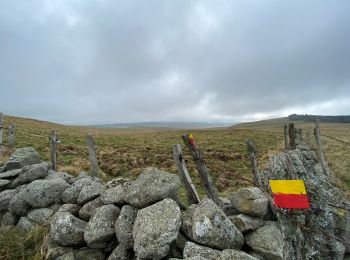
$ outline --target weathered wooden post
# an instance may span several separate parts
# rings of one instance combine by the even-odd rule
[[[2,160],[3,146],[3,142],[2,144],[3,138],[2,138],[3,136],[3,113],[0,113],[0,160]]]
[[[303,142],[303,132],[302,128],[297,128],[295,129],[296,131],[297,140],[300,142]]]
[[[257,165],[256,154],[256,149],[253,143],[249,138],[246,142],[250,160],[251,161],[252,173],[253,177],[254,185],[259,188],[263,188],[261,178],[257,168],[258,164]]]
[[[294,123],[290,123],[289,126],[288,133],[289,131],[289,148],[292,149],[296,149],[296,131],[294,125]]]
[[[10,123],[8,127],[8,141],[9,147],[13,148],[14,146],[15,137],[14,128],[14,124],[12,123]]]
[[[324,152],[322,142],[320,136],[320,130],[319,121],[317,118],[315,121],[315,135],[317,143],[319,154],[320,161],[324,174],[328,175],[329,174],[327,169],[327,165],[324,156]]]
[[[288,144],[288,128],[286,124],[284,126],[284,136],[285,146],[285,150],[288,150],[289,149]]]
[[[210,199],[220,207],[221,207],[222,204],[212,180],[209,174],[209,172],[204,160],[203,156],[200,150],[196,147],[194,139],[192,134],[183,134],[182,138],[185,144],[189,149],[195,163],[203,184],[207,194]]]
[[[184,184],[189,205],[196,204],[198,204],[200,201],[198,194],[189,174],[186,165],[183,155],[181,146],[180,144],[176,144],[174,145],[173,146],[173,157],[178,171]]]
[[[94,141],[94,139],[91,133],[87,135],[87,142],[89,157],[91,168],[91,172],[92,176],[99,177],[99,170],[98,163],[97,159],[95,146]]]
[[[55,171],[57,171],[57,138],[57,134],[56,130],[51,130],[50,138],[51,156],[51,169]]]

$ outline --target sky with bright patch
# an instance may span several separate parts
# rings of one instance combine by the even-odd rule
[[[224,0],[213,1],[169,0],[132,1],[106,0],[30,0],[26,1],[2,0],[0,6],[0,112],[11,115],[22,116],[69,124],[94,124],[155,121],[220,122],[256,120],[285,116],[293,113],[337,115],[350,114],[350,1],[318,0],[311,1],[291,0],[242,0],[238,1]]]

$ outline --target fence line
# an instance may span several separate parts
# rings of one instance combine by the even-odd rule
[[[322,134],[321,135],[321,136],[329,138],[342,143],[346,145],[350,146],[350,142],[345,141],[334,137]]]

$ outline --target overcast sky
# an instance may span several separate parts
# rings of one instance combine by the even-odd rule
[[[231,121],[254,120],[287,115],[293,113],[324,114],[350,114],[350,1],[345,0],[313,1],[297,0],[255,1],[191,1],[187,0],[131,1],[101,0],[97,1],[1,0],[0,8],[0,110],[6,114],[29,117],[62,123],[91,124],[144,121]]]

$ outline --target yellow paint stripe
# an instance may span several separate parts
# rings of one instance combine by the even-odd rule
[[[302,180],[270,180],[270,185],[272,192],[272,193],[279,194],[306,194],[306,190],[305,188],[304,181]]]

